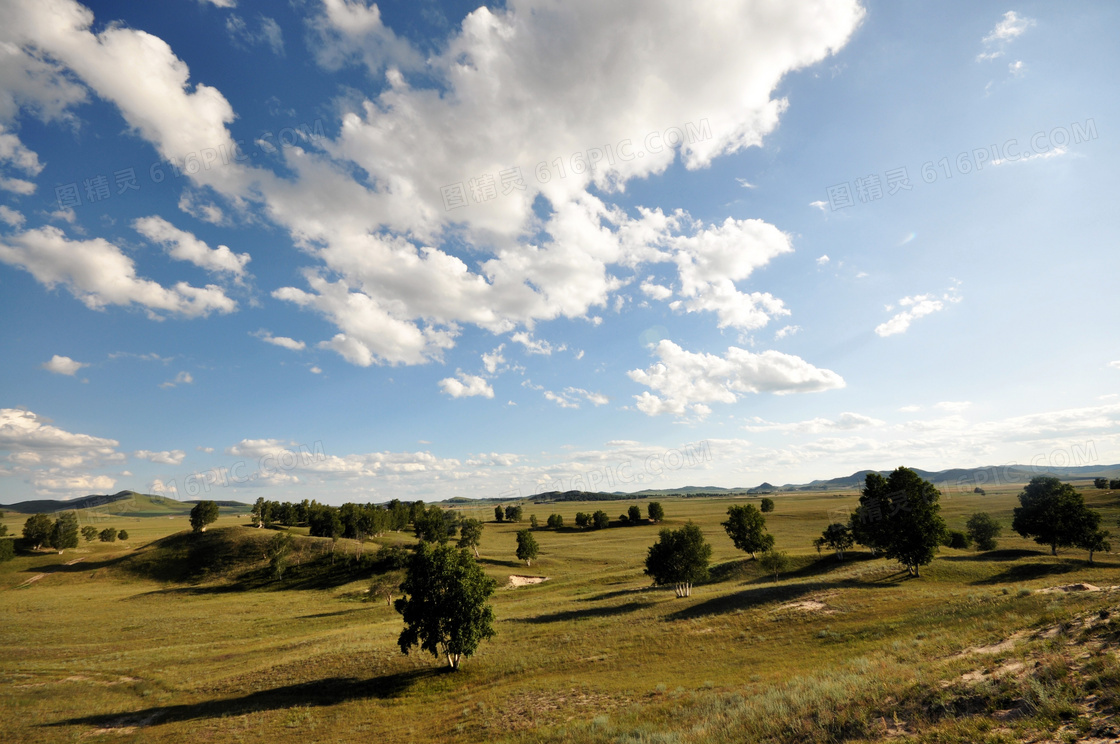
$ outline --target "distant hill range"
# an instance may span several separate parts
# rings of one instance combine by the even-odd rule
[[[92,495],[70,500],[47,499],[24,501],[9,505],[0,506],[4,510],[28,514],[47,513],[80,509],[100,509],[109,514],[126,514],[132,516],[164,516],[187,515],[198,501],[182,501],[157,495],[143,494],[128,489],[111,495]],[[221,511],[236,513],[247,512],[252,509],[249,505],[236,501],[216,501]]]

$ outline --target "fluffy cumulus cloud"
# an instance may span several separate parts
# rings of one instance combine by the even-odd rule
[[[753,417],[750,422],[742,426],[745,430],[753,432],[765,432],[772,431],[794,433],[808,433],[812,434],[839,430],[843,431],[882,426],[886,423],[881,420],[853,412],[844,412],[834,419],[820,417],[805,421],[790,423],[781,423],[769,422],[757,417]]]
[[[276,346],[294,351],[303,351],[306,347],[306,343],[289,337],[279,336],[274,336],[268,331],[263,329],[249,334],[260,339],[265,342]]]
[[[67,356],[53,355],[51,359],[41,365],[42,369],[58,374],[64,375],[73,376],[82,368],[88,366],[88,364],[75,361]]]
[[[875,328],[875,333],[881,337],[885,337],[905,333],[915,320],[943,310],[950,304],[958,303],[962,299],[954,287],[941,295],[927,294],[904,297],[897,302],[901,310],[888,320]],[[888,306],[888,311],[894,310],[893,306]]]
[[[755,353],[736,347],[729,347],[725,356],[688,352],[669,340],[661,340],[654,349],[659,362],[644,370],[632,370],[628,373],[631,379],[652,389],[635,397],[638,409],[651,416],[666,413],[680,417],[691,415],[702,418],[710,412],[710,403],[734,403],[742,394],[768,392],[780,395],[797,392],[815,392],[844,387],[845,382],[836,372],[815,367],[799,357],[771,350]]]
[[[187,455],[184,450],[158,451],[139,450],[132,453],[133,457],[158,464],[173,465],[180,465]]]
[[[118,441],[91,435],[71,432],[53,425],[50,421],[28,410],[6,408],[0,410],[0,456],[4,463],[3,474],[27,478],[39,493],[60,496],[65,498],[86,495],[96,490],[111,488],[115,482],[111,477],[90,472],[108,463],[120,463],[125,456],[117,451]]]
[[[248,253],[236,254],[223,244],[213,249],[190,233],[177,228],[158,215],[136,219],[133,223],[133,228],[152,242],[163,246],[172,258],[191,263],[212,273],[227,274],[241,279],[245,274],[245,267],[251,259]]]
[[[991,60],[1003,56],[1008,45],[1036,23],[1034,19],[1019,15],[1014,11],[1007,11],[996,25],[982,40],[984,51],[979,54],[977,60],[982,61]]]
[[[169,288],[154,281],[137,276],[135,263],[115,245],[104,239],[69,240],[59,228],[48,226],[0,238],[0,261],[26,270],[47,287],[63,286],[76,298],[92,309],[101,309],[111,305],[138,305],[157,318],[162,313],[187,317],[205,316],[214,312],[229,313],[237,309],[237,303],[226,295],[222,288],[215,285],[196,287],[181,281]]]
[[[460,372],[456,378],[445,378],[439,381],[440,390],[454,398],[479,396],[487,398],[494,398],[493,388],[486,379],[479,376],[465,374]]]

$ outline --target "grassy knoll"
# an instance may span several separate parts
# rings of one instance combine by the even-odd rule
[[[300,563],[280,583],[269,580],[260,551],[270,531],[250,528],[244,516],[224,515],[203,535],[188,535],[185,516],[114,516],[108,523],[131,534],[127,544],[89,543],[62,555],[43,553],[0,564],[0,709],[5,710],[4,741],[473,742],[827,742],[842,741],[987,742],[1087,740],[1116,726],[1120,595],[1104,592],[1041,593],[1040,589],[1077,582],[1120,585],[1120,558],[1103,554],[1091,568],[1080,550],[1049,557],[1046,549],[1009,532],[1017,487],[945,498],[942,514],[958,530],[974,511],[986,510],[1005,525],[999,551],[987,554],[945,548],[915,581],[893,564],[857,551],[841,564],[810,545],[835,511],[855,505],[855,493],[778,495],[767,526],[795,563],[776,583],[734,548],[719,525],[732,499],[662,499],[669,526],[696,521],[714,547],[714,581],[696,587],[690,600],[650,586],[641,565],[659,527],[651,525],[585,532],[574,529],[574,513],[604,508],[616,519],[629,503],[526,505],[522,524],[494,524],[492,506],[473,515],[487,520],[480,550],[484,569],[505,585],[512,574],[548,576],[547,582],[496,593],[497,635],[455,673],[445,673],[431,656],[402,655],[396,645],[401,619],[382,601],[367,601],[368,570],[354,556],[358,544],[340,540],[331,561],[329,540],[302,537]],[[515,559],[516,530],[556,512],[569,528],[535,533],[542,551],[530,570]],[[1114,495],[1087,490],[1086,499],[1114,525],[1120,510]],[[410,536],[392,534],[377,542],[409,542]],[[3,520],[17,533],[23,518]]]

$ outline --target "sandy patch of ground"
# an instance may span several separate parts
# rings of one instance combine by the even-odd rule
[[[65,563],[67,566],[76,564],[84,560],[85,556],[77,558],[76,558],[72,560]]]
[[[39,574],[30,578],[18,586],[17,588],[27,586],[45,577],[48,574]]]
[[[509,576],[509,588],[516,588],[539,584],[549,579],[549,577],[514,575]]]
[[[829,608],[824,602],[813,599],[807,599],[798,601],[786,603],[778,607],[776,611],[791,611],[824,614],[835,614],[836,610]]]

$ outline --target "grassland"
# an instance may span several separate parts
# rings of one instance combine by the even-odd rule
[[[100,516],[98,523],[129,531],[127,544],[90,543],[61,555],[42,552],[0,565],[0,707],[6,714],[0,741],[474,742],[821,742],[842,741],[987,742],[1116,740],[1120,593],[1039,591],[1081,581],[1100,586],[1120,585],[1120,558],[1102,554],[1091,568],[1080,550],[1054,556],[1008,530],[1017,488],[945,498],[942,515],[958,530],[973,511],[988,511],[1006,526],[999,550],[986,554],[944,548],[919,579],[908,579],[897,565],[857,552],[842,563],[810,547],[833,511],[854,505],[855,493],[779,495],[767,527],[795,560],[792,570],[775,583],[733,547],[720,526],[730,499],[663,499],[668,527],[694,520],[713,544],[714,577],[685,600],[650,586],[641,569],[647,547],[656,539],[657,526],[537,532],[541,553],[530,570],[515,560],[515,531],[528,525],[486,523],[481,550],[483,568],[505,586],[514,574],[548,576],[544,584],[499,590],[494,599],[498,634],[456,673],[443,672],[437,659],[398,650],[399,615],[363,591],[369,585],[353,555],[376,548],[341,540],[329,564],[329,541],[305,538],[300,565],[280,582],[267,581],[259,548],[268,531],[250,528],[244,516],[225,514],[211,529],[204,547],[192,546],[184,514]],[[561,513],[567,522],[603,504],[525,505],[525,517]],[[1117,494],[1085,490],[1086,499],[1113,525],[1120,514]],[[180,571],[184,561],[205,563],[205,571]],[[390,534],[378,542],[411,542],[409,534]],[[9,514],[4,522],[17,533],[23,517]],[[614,502],[609,513],[623,512],[628,502]],[[477,518],[492,519],[492,509],[477,509]]]

